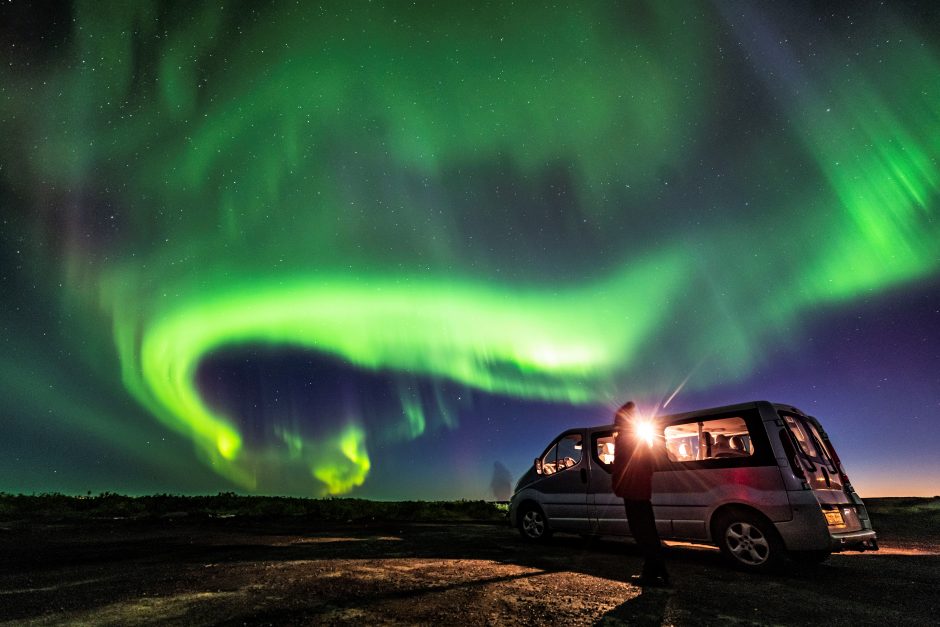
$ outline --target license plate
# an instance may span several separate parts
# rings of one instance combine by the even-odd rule
[[[825,512],[825,516],[828,524],[835,526],[844,524],[843,516],[839,510],[830,510]]]

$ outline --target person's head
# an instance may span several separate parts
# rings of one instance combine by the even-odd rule
[[[634,401],[628,401],[617,410],[615,414],[615,423],[617,426],[624,427],[630,424],[630,422],[636,417],[636,407]]]

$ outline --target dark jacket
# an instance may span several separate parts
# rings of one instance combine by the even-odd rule
[[[612,486],[614,494],[627,500],[651,500],[652,491],[653,457],[653,452],[645,442],[638,440],[630,434],[629,429],[621,429],[615,441],[614,459],[612,470]]]

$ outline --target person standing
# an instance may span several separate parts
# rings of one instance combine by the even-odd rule
[[[669,578],[665,565],[662,545],[656,526],[651,502],[654,465],[652,445],[638,433],[639,427],[635,404],[631,401],[623,405],[615,414],[616,437],[612,473],[612,487],[615,494],[623,499],[630,531],[644,558],[642,573],[634,582],[642,586],[669,586]]]

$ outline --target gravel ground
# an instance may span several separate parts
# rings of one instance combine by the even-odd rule
[[[642,561],[630,541],[592,541],[558,535],[549,545],[526,545],[508,527],[485,524],[373,524],[323,528],[303,519],[253,521],[235,518],[195,520],[186,517],[147,521],[93,521],[64,524],[6,523],[0,527],[0,624],[33,625],[66,624],[105,625],[379,624],[560,625],[603,624],[797,624],[856,625],[935,624],[940,613],[940,543],[935,536],[884,538],[879,553],[836,555],[820,567],[757,576],[730,570],[714,548],[673,544],[668,555],[675,584],[671,590],[643,590],[630,584],[630,576],[638,572]]]

